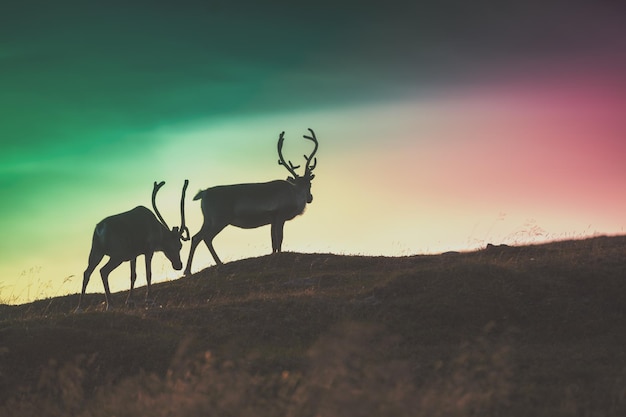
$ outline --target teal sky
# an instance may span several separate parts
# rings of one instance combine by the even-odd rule
[[[273,1],[58,1],[28,0],[4,2],[0,7],[0,231],[0,299],[22,299],[50,293],[33,289],[25,296],[24,279],[56,284],[68,276],[81,276],[93,227],[102,218],[149,202],[152,181],[167,180],[160,200],[171,224],[176,222],[178,192],[184,178],[191,179],[190,191],[219,184],[280,179],[287,174],[276,164],[275,143],[279,131],[287,131],[287,151],[296,158],[308,150],[300,138],[310,126],[320,135],[319,174],[314,185],[315,204],[291,228],[287,250],[383,254],[401,254],[467,248],[477,241],[510,237],[534,222],[548,232],[541,237],[623,232],[624,199],[615,197],[626,177],[622,162],[624,125],[617,109],[626,102],[623,75],[626,64],[625,10],[615,2],[593,1],[469,2],[454,0],[445,2]],[[268,253],[269,231],[225,232],[222,244],[225,260]],[[451,186],[457,178],[491,178],[503,166],[510,177],[510,188],[478,183],[475,194]],[[199,227],[199,208],[189,200],[187,213],[193,226]],[[119,289],[127,287],[127,267],[120,267]],[[77,292],[80,284],[77,277],[63,292]],[[101,291],[100,280],[93,276],[90,291]],[[504,213],[511,223],[495,232]],[[380,219],[392,207],[399,215]],[[509,149],[519,150],[511,164]],[[583,183],[575,175],[587,171]],[[597,205],[587,203],[591,194]]]

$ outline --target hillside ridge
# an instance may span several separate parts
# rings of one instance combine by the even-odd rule
[[[173,398],[185,398],[190,409],[226,415],[247,414],[235,405],[252,403],[256,415],[368,415],[367,409],[393,409],[382,415],[410,416],[417,409],[425,410],[422,415],[474,415],[477,409],[484,415],[572,415],[571,409],[605,415],[626,415],[626,303],[626,236],[600,237],[517,247],[494,245],[475,252],[395,257],[284,253],[243,260],[203,270],[191,276],[154,285],[154,303],[123,308],[124,292],[114,294],[115,311],[102,311],[103,294],[87,294],[84,313],[74,314],[78,293],[0,309],[0,415],[43,415],[19,410],[45,409],[47,415],[104,415],[140,413],[188,415]],[[142,392],[146,402],[138,402],[132,392]],[[13,407],[11,413],[1,406],[4,400]],[[321,412],[328,406],[336,412]]]
[[[328,264],[330,260],[339,261],[331,264],[335,265],[344,261],[348,262],[360,268],[383,261],[386,265],[401,264],[413,259],[435,259],[439,257],[488,255],[513,256],[525,253],[538,253],[542,251],[549,253],[561,252],[569,250],[578,251],[590,248],[617,246],[626,246],[626,235],[607,236],[603,235],[593,237],[552,241],[521,245],[494,244],[488,243],[484,248],[470,251],[450,251],[437,254],[420,254],[396,256],[374,255],[350,255],[327,253],[312,253],[284,252],[237,260],[229,262],[221,266],[210,266],[191,275],[153,284],[154,290],[166,290],[174,282],[206,278],[210,278],[218,273],[237,274],[244,274],[257,270],[270,267],[278,268],[285,267],[291,262],[311,262],[311,268],[316,264]],[[51,308],[53,304],[65,306],[78,296],[79,288],[76,293],[62,296],[55,296],[15,305],[0,304],[0,320],[5,312],[30,310],[31,314],[37,311],[43,314],[51,312],[62,312],[60,308]],[[113,293],[116,308],[124,308],[123,302],[129,290],[123,290]],[[138,281],[134,291],[137,305],[145,293],[145,283]],[[103,288],[87,294],[92,302],[88,308],[95,308],[93,297],[103,296]],[[100,280],[96,280],[95,284],[99,284]],[[73,311],[71,306],[67,312]],[[344,271],[349,267],[343,266]],[[272,262],[277,259],[281,261]]]

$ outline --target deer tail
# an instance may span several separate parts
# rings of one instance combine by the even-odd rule
[[[203,197],[205,190],[200,190],[194,197],[193,199],[194,201],[197,200],[201,199]]]

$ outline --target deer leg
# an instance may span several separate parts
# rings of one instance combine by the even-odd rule
[[[100,271],[102,280],[105,291],[106,309],[107,311],[111,309],[112,306],[111,301],[111,295],[109,287],[108,278],[109,274],[124,261],[112,258],[100,269]]]
[[[191,275],[191,266],[193,257],[197,246],[200,242],[202,239],[202,235],[203,229],[201,229],[197,234],[192,237],[190,250],[186,267],[184,273],[184,275]]]
[[[87,269],[84,272],[83,280],[82,289],[79,299],[78,305],[75,310],[75,312],[81,312],[81,305],[86,289],[88,283],[91,275],[96,267],[100,262],[105,254],[93,249],[90,252]]]
[[[125,303],[127,306],[132,304],[133,303],[132,298],[133,291],[136,279],[136,258],[130,260],[130,290],[127,298]]]
[[[153,253],[149,253],[145,254],[145,263],[146,275],[147,287],[145,299],[146,303],[149,300],[151,287],[151,262],[153,255]]]
[[[187,264],[183,275],[191,275],[191,270],[192,260],[196,249],[200,241],[204,241],[215,261],[219,265],[223,264],[217,255],[213,247],[212,242],[213,239],[226,225],[216,228],[215,227],[211,228],[206,226],[206,224],[203,224],[202,228],[197,234],[192,237],[190,250]]]
[[[219,258],[213,246],[212,241],[214,236],[209,239],[205,238],[204,241],[215,261],[217,265],[223,265],[222,261]]]
[[[215,236],[225,228],[226,224],[214,227],[204,234],[203,239],[206,245],[214,259],[217,265],[223,265],[222,261],[219,258],[213,246],[212,242]]]
[[[284,221],[276,221],[271,224],[272,251],[274,253],[281,252],[281,248],[283,239],[283,233]]]

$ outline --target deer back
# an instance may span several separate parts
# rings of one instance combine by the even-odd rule
[[[308,189],[286,180],[276,180],[271,182],[239,184],[213,187],[200,192],[202,210],[205,217],[217,223],[230,224],[240,227],[247,228],[258,227],[279,220],[285,221],[291,219],[304,211],[307,201]]]
[[[157,249],[166,229],[156,218],[154,214],[147,208],[143,206],[139,206],[129,211],[107,217],[97,224],[94,233],[94,243],[98,244],[108,256],[123,260],[129,260],[134,258],[139,255],[153,252]]]

